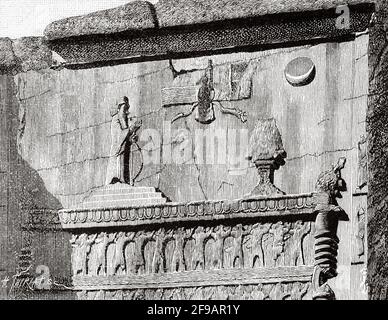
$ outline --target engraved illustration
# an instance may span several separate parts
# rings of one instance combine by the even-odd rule
[[[82,1],[2,0],[0,12],[0,212],[0,300],[173,300],[172,315],[156,303],[147,312],[147,316],[174,316],[181,300],[205,300],[201,305],[214,306],[213,300],[386,300],[388,277],[385,266],[387,261],[388,127],[388,65],[387,0],[320,0],[314,1],[284,0],[148,0]],[[240,305],[227,302],[224,306]]]

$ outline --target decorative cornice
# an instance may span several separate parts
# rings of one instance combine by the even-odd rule
[[[157,19],[159,27],[173,27],[197,24],[211,23],[215,21],[221,21],[225,23],[225,20],[240,19],[250,19],[256,17],[280,14],[304,13],[318,11],[331,10],[335,11],[335,8],[344,5],[353,6],[363,4],[370,4],[374,2],[373,0],[312,0],[247,0],[241,1],[219,0],[159,0],[155,5]]]
[[[345,40],[359,32],[364,32],[369,26],[370,20],[374,7],[371,3],[363,1],[355,6],[353,2],[349,2],[349,28],[338,28],[337,20],[341,13],[336,13],[336,2],[329,7],[308,10],[306,7],[301,11],[267,12],[263,15],[247,16],[242,15],[237,18],[211,19],[212,23],[200,21],[186,24],[179,24],[147,29],[132,29],[108,34],[90,33],[62,37],[47,29],[46,33],[48,46],[64,59],[63,66],[77,69],[159,59],[190,57],[200,55],[243,50],[262,50],[269,47],[301,44],[307,42]],[[72,24],[68,21],[63,21],[64,29]],[[58,30],[62,28],[60,22],[54,24]],[[62,29],[61,34],[66,35],[70,33]],[[80,23],[84,23],[81,18],[77,18]],[[237,11],[239,6],[235,5]]]
[[[299,216],[312,214],[314,211],[314,198],[312,193],[308,194],[292,195],[265,197],[262,196],[258,197],[234,200],[204,201],[185,203],[167,203],[159,205],[139,207],[119,208],[83,209],[74,209],[60,210],[59,213],[60,220],[64,229],[77,229],[101,227],[135,226],[166,223],[200,221],[213,221],[233,219],[260,218],[282,216]]]
[[[335,12],[335,8],[344,5],[344,1],[338,0],[317,0],[313,3],[309,0],[263,0],[259,1],[253,0],[246,0],[242,2],[233,2],[226,0],[161,0],[155,6],[147,1],[134,1],[121,6],[110,9],[93,12],[85,15],[70,17],[52,22],[46,27],[44,34],[48,40],[63,39],[73,37],[79,37],[87,35],[111,35],[121,32],[134,33],[148,30],[206,24],[217,22],[225,23],[227,21],[238,19],[248,19],[281,14],[291,14],[295,13],[306,14],[310,12],[329,11]],[[374,0],[346,0],[346,6],[372,5]]]
[[[149,29],[157,28],[158,24],[155,18],[154,8],[152,4],[146,1],[135,1],[115,8],[94,12],[80,16],[75,16],[55,21],[49,24],[44,31],[45,36],[50,40],[94,34],[112,34],[125,31],[139,31]]]

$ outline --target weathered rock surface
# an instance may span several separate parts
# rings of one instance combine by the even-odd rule
[[[46,45],[43,37],[23,37],[12,41],[10,38],[0,38],[0,74],[15,74],[19,72],[26,72],[30,70],[41,70],[50,67],[52,62],[52,52]]]
[[[94,12],[90,14],[68,18],[55,21],[46,27],[45,36],[50,40],[89,35],[96,35],[117,33],[126,31],[132,32],[161,27],[171,27],[209,23],[226,20],[248,18],[276,14],[328,10],[344,4],[341,0],[318,0],[314,1],[304,0],[273,1],[269,0],[262,1],[250,0],[246,1],[208,0],[162,0],[154,5],[146,1],[136,1],[116,8]],[[370,0],[352,0],[346,2],[349,6],[374,2]]]
[[[175,0],[161,0],[155,6],[160,27],[169,27],[183,25],[189,25],[214,22],[232,19],[242,19],[275,14],[314,11],[332,9],[339,5],[343,5],[344,1],[334,0],[317,0],[313,1],[307,0],[296,0],[280,1],[266,0],[262,1],[252,0],[242,1],[236,0],[232,1],[226,0],[216,0],[212,1],[206,0],[189,0],[185,1]],[[355,5],[365,3],[371,3],[371,1],[357,0],[347,1],[347,5]]]
[[[138,31],[157,27],[157,23],[155,19],[154,10],[152,4],[146,1],[135,1],[119,7],[95,12],[82,16],[71,17],[53,22],[46,27],[45,34],[48,40],[94,34],[108,34],[126,31]]]
[[[388,155],[388,64],[388,32],[387,28],[388,16],[388,3],[385,1],[379,1],[378,6],[378,10],[375,18],[374,25],[371,29],[369,54],[370,64],[370,79],[369,108],[367,118],[369,155],[368,164],[369,177],[368,212],[368,275],[369,295],[370,299],[388,299],[388,202],[387,198],[388,190],[388,173],[387,169]]]
[[[11,73],[16,71],[17,72],[19,64],[16,56],[13,50],[12,42],[11,39],[7,38],[0,38],[0,74]]]

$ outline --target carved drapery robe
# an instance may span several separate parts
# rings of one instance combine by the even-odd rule
[[[131,144],[130,138],[134,130],[135,123],[129,111],[126,110],[125,104],[121,104],[117,109],[116,113],[112,112],[111,131],[111,146],[105,184],[107,185],[112,183],[112,181],[117,180],[121,182],[128,182],[124,172],[125,172],[124,168],[125,164],[124,162],[125,154],[129,152],[130,142]]]

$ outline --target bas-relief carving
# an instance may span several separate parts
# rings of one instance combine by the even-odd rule
[[[290,234],[289,233],[291,227],[289,223],[277,222],[277,223],[273,225],[269,232],[273,235],[273,243],[272,247],[273,259],[275,263],[275,266],[278,262],[278,260],[281,255],[284,251],[284,247],[285,241],[289,239]]]
[[[200,80],[200,87],[197,94],[197,102],[193,104],[191,110],[186,113],[179,113],[173,118],[171,122],[175,122],[179,119],[189,116],[196,110],[195,120],[203,124],[209,124],[215,120],[215,114],[214,110],[213,101],[215,94],[213,80],[213,67],[212,62],[213,61],[209,60],[209,64]]]
[[[252,82],[252,78],[253,74],[256,70],[257,65],[251,62],[240,62],[238,63],[232,63],[230,66],[230,100],[238,100],[250,98],[251,94]]]
[[[290,258],[291,258],[290,265],[296,265],[300,264],[305,265],[306,263],[303,245],[305,237],[310,233],[311,229],[311,224],[302,222],[303,221],[297,221],[294,226],[289,232],[291,239],[290,241],[286,242],[285,247],[286,245],[285,251],[291,253]]]
[[[110,290],[85,291],[77,292],[78,299],[83,300],[174,300],[302,300],[308,298],[308,292],[310,288],[310,283],[297,282],[291,283],[282,283],[250,285],[215,286],[201,287],[197,287],[146,289],[120,290],[108,291]]]
[[[258,67],[259,63],[253,60],[248,61],[243,61],[221,64],[213,68],[216,80],[214,86],[216,93],[217,101],[236,101],[250,98],[252,90],[252,78]],[[200,73],[207,69],[195,67],[187,70],[183,69],[178,72],[175,68],[173,62],[169,59],[169,67],[173,74],[174,79],[171,87],[163,88],[161,93],[162,97],[162,103],[163,107],[169,107],[174,105],[191,104],[195,102],[197,98],[199,80]],[[209,60],[207,67],[209,67]]]
[[[172,272],[180,272],[186,270],[186,266],[184,258],[184,251],[185,243],[188,237],[187,231],[183,228],[179,228],[175,231],[177,232],[172,232],[172,240],[174,244],[174,247],[170,266],[169,271]]]
[[[319,176],[314,197],[316,206],[315,247],[304,243],[312,241],[311,222],[304,220],[282,221],[273,217],[268,221],[254,224],[242,223],[231,225],[205,225],[201,223],[194,227],[151,227],[143,230],[74,235],[71,242],[73,248],[72,257],[73,274],[77,277],[88,276],[106,276],[109,282],[117,276],[134,276],[139,275],[182,274],[186,271],[205,274],[207,270],[222,270],[268,268],[310,265],[313,259],[312,254],[315,249],[315,269],[312,284],[314,299],[331,299],[335,296],[326,281],[336,275],[336,254],[338,247],[338,239],[336,235],[338,216],[342,211],[335,199],[347,188],[341,177],[341,171],[345,164],[345,159],[340,159],[337,165]],[[235,298],[250,299],[300,299],[306,296],[310,283],[298,283],[299,279],[288,283],[276,282],[272,284],[225,286],[211,284],[205,287],[188,288],[182,287],[171,289],[104,290],[83,292],[78,293],[80,299],[150,299],[154,297],[161,299],[231,299]],[[259,170],[259,182],[252,195],[285,194],[273,185],[273,172],[283,164],[286,153],[283,147],[280,133],[273,119],[259,119],[250,141],[250,158]],[[199,110],[199,118],[203,120],[212,115],[207,107]]]
[[[351,264],[361,264],[365,263],[366,256],[365,252],[366,248],[366,225],[367,199],[368,189],[367,146],[367,140],[365,135],[362,135],[358,143],[357,172],[357,187],[353,194],[352,215],[352,247]]]
[[[162,228],[150,231],[133,231],[109,233],[105,232],[89,235],[85,234],[73,235],[71,242],[73,248],[72,263],[74,275],[83,275],[106,276],[132,274],[152,274],[174,272],[231,268],[248,268],[305,265],[306,261],[310,261],[312,252],[305,252],[303,244],[311,229],[310,222],[280,222],[248,225],[238,224],[234,226],[219,225],[212,227],[199,226],[194,228],[185,228],[181,227],[168,229]]]
[[[365,253],[365,233],[366,233],[365,229],[366,211],[364,207],[360,206],[359,205],[357,212],[358,231],[356,236],[357,238],[357,246],[358,250],[357,254],[360,259]]]
[[[352,264],[360,264],[365,263],[366,243],[366,205],[362,203],[359,203],[356,208],[355,212],[356,210],[354,225],[355,231],[354,229],[353,247],[352,260]]]
[[[78,236],[77,235],[73,235],[70,241],[72,248],[72,257],[71,257],[73,269],[73,274],[76,275],[80,274],[81,275],[85,275],[87,272],[87,266],[88,258],[91,248],[91,247],[94,242],[97,235],[95,234],[90,235],[86,234],[82,234]]]
[[[308,57],[298,57],[289,62],[285,68],[284,72],[286,79],[291,85],[296,87],[303,86],[310,84],[314,80],[316,73],[316,69],[313,61]]]
[[[191,259],[191,270],[195,270],[200,269],[202,270],[205,269],[205,256],[204,252],[205,248],[205,242],[209,237],[211,233],[211,228],[209,227],[203,227],[201,226],[194,229],[193,228],[194,231],[191,236],[194,241],[193,247],[194,247],[193,253]]]
[[[319,175],[316,185],[316,205],[315,210],[317,214],[315,224],[315,269],[312,282],[313,286],[313,299],[334,300],[335,296],[327,281],[337,275],[337,253],[339,240],[336,233],[339,219],[347,217],[343,209],[339,207],[336,199],[341,197],[341,192],[347,190],[345,181],[341,178],[341,171],[344,167],[346,162],[346,158],[340,158],[337,164],[333,165],[331,169],[324,172]]]
[[[94,260],[93,268],[91,268],[91,274],[96,275],[105,275],[107,274],[106,265],[106,250],[109,244],[113,242],[115,237],[115,233],[109,235],[105,232],[102,232],[97,235],[93,248],[91,250],[91,255],[92,257],[94,253],[94,256],[93,260]]]
[[[352,235],[351,250],[352,248],[351,261],[352,264],[360,264],[365,263],[366,237],[365,238],[366,228],[367,197],[368,191],[368,170],[367,166],[368,162],[368,148],[366,135],[361,135],[360,139],[357,145],[357,173],[356,182],[357,186],[353,193],[352,204],[352,215],[351,219],[352,223]]]
[[[215,99],[216,93],[214,83],[214,69],[212,60],[208,60],[208,65],[203,74],[199,82],[200,85],[198,89],[192,87],[174,88],[166,89],[162,90],[162,94],[163,106],[180,105],[190,103],[193,99],[189,97],[193,95],[193,92],[196,92],[196,100],[188,111],[179,113],[172,118],[171,122],[174,122],[182,118],[186,118],[195,112],[195,120],[202,124],[209,124],[216,120],[214,106],[216,101],[221,113],[235,116],[244,123],[247,121],[247,113],[237,108],[232,108],[226,107],[222,104],[220,99]],[[174,99],[166,98],[166,96],[174,95]],[[231,80],[231,86],[235,81],[235,79]],[[243,87],[243,88],[246,92],[247,88]],[[238,91],[235,95],[239,95]],[[178,94],[177,90],[181,91]]]
[[[214,249],[214,253],[215,257],[213,267],[216,269],[220,269],[224,268],[224,252],[223,254],[225,239],[231,235],[232,229],[230,226],[226,226],[220,225],[213,229],[213,231],[211,234],[212,237],[215,241]]]
[[[290,214],[297,216],[308,214],[312,214],[314,210],[314,199],[312,194],[297,195],[291,195],[282,197],[278,196],[265,198],[259,197],[239,199],[232,201],[223,200],[213,201],[204,201],[184,203],[167,203],[158,205],[154,205],[146,208],[141,207],[125,208],[118,210],[112,210],[108,208],[96,208],[92,210],[82,209],[73,210],[69,209],[59,211],[60,222],[65,229],[69,229],[91,227],[102,227],[107,226],[112,223],[120,222],[122,226],[134,226],[146,220],[151,225],[155,223],[179,221],[182,222],[194,219],[198,221],[210,218],[215,219],[225,216],[232,218],[239,214],[243,214],[248,217],[258,217],[263,215],[276,217],[280,215]]]
[[[250,249],[250,259],[251,265],[247,265],[253,268],[256,267],[265,267],[264,251],[263,246],[263,239],[266,234],[268,234],[271,228],[271,224],[257,224],[250,226],[251,235],[250,240],[252,240],[246,246],[248,253]]]
[[[111,113],[112,118],[111,123],[111,146],[105,184],[107,185],[118,182],[133,185],[135,180],[140,172],[135,172],[134,168],[131,168],[130,163],[131,152],[131,148],[135,147],[141,155],[140,147],[137,144],[137,136],[136,132],[141,128],[141,121],[137,120],[133,113],[130,110],[130,106],[128,98],[124,96],[123,102],[112,108]]]
[[[258,119],[249,141],[249,152],[248,159],[255,164],[258,174],[258,182],[255,188],[248,196],[267,195],[286,194],[274,185],[274,171],[278,169],[281,166],[285,164],[284,160],[287,155],[284,149],[281,135],[276,125],[275,119],[272,118],[268,119]]]
[[[368,174],[367,165],[368,161],[367,156],[367,141],[366,136],[362,135],[360,140],[358,143],[358,169],[357,184],[357,188],[356,192],[361,192],[366,191],[367,184],[368,178]]]

